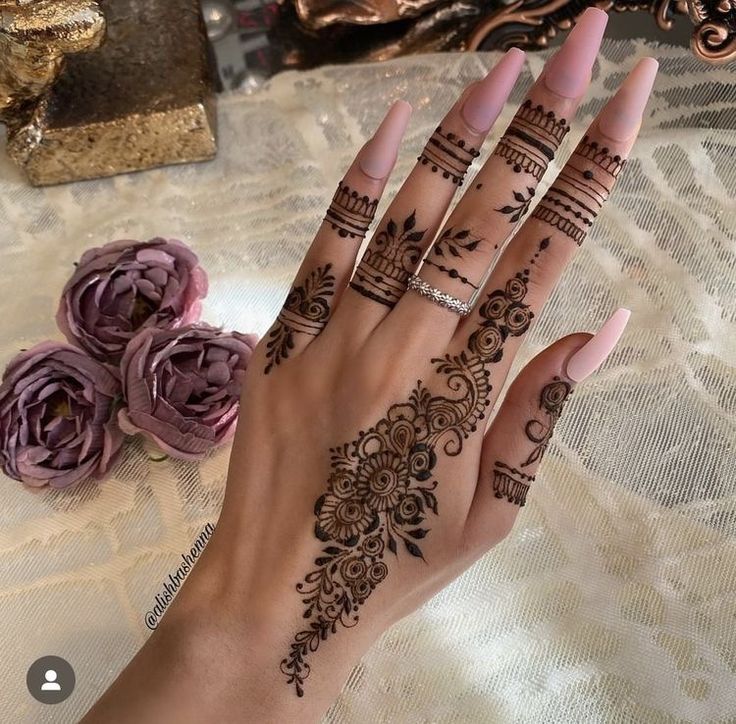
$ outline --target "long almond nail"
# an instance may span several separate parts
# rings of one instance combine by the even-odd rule
[[[638,129],[658,70],[658,63],[654,58],[646,57],[640,60],[624,81],[614,96],[606,105],[600,114],[598,123],[600,131],[612,140],[619,141],[625,141],[631,138]]]
[[[490,129],[501,111],[512,90],[522,68],[526,56],[524,52],[517,48],[511,48],[503,57],[471,91],[461,109],[462,117],[472,129],[482,133]]]
[[[544,72],[544,84],[552,92],[564,97],[573,99],[582,96],[588,85],[593,67],[607,23],[608,17],[606,13],[596,8],[588,8],[582,15],[557,54],[549,61]]]
[[[373,179],[381,180],[388,176],[394,165],[398,154],[398,150],[412,112],[412,106],[404,100],[397,100],[392,106],[371,139],[366,144],[360,152],[359,163],[361,170]]]
[[[566,367],[566,374],[569,379],[575,382],[580,382],[597,370],[610,354],[623,334],[631,314],[630,310],[621,307],[605,322],[594,336],[581,348],[569,358]]]

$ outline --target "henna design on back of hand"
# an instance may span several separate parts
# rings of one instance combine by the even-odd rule
[[[329,297],[334,294],[335,277],[331,273],[332,265],[329,263],[310,272],[301,285],[295,286],[290,291],[274,326],[268,335],[266,347],[266,357],[268,361],[263,372],[267,374],[284,359],[288,358],[289,352],[294,346],[294,337],[298,334],[316,336],[322,331],[330,315]]]
[[[494,465],[492,485],[495,497],[501,499],[506,498],[509,502],[523,507],[526,501],[526,497],[530,484],[535,480],[534,476],[530,476],[497,460]]]
[[[461,186],[466,172],[473,160],[479,156],[480,152],[453,133],[443,131],[442,127],[438,126],[430,138],[427,144],[417,159],[423,166],[427,166],[434,173],[441,173],[444,178],[449,179],[456,185]]]
[[[532,103],[528,98],[519,109],[492,154],[503,158],[515,173],[528,173],[537,181],[541,179],[570,127],[564,118],[558,119],[554,112],[545,110],[542,105]]]
[[[427,230],[416,230],[416,212],[412,211],[400,227],[391,218],[385,228],[379,232],[366,250],[354,274],[350,287],[364,296],[392,308],[399,300],[406,289],[409,278],[422,256],[422,248],[420,244]]]
[[[475,290],[479,288],[466,277],[461,274],[454,266],[447,266],[443,260],[448,260],[452,258],[461,260],[464,252],[473,253],[483,239],[472,236],[470,230],[464,229],[456,229],[448,226],[432,246],[431,254],[425,259],[424,263],[434,267],[446,274],[451,278],[471,287]]]
[[[536,445],[526,460],[522,463],[522,467],[526,467],[540,460],[546,450],[553,433],[554,427],[562,412],[564,405],[572,391],[572,387],[570,383],[556,376],[549,384],[545,385],[540,394],[539,404],[540,412],[545,416],[546,420],[532,419],[526,423],[525,432],[528,439]]]
[[[529,270],[523,270],[487,296],[479,311],[482,321],[469,338],[466,351],[431,360],[450,395],[434,394],[419,380],[406,402],[392,405],[382,419],[351,441],[331,450],[331,469],[326,492],[315,502],[315,536],[325,544],[311,569],[296,587],[304,606],[304,625],[293,638],[279,668],[300,697],[311,668],[307,660],[329,636],[359,623],[359,609],[390,572],[385,561],[389,555],[407,554],[424,560],[421,541],[429,534],[428,517],[438,515],[434,470],[440,453],[452,457],[461,454],[464,440],[477,430],[491,404],[490,366],[502,359],[504,341],[511,336],[521,336],[528,330],[534,315],[525,301]],[[523,498],[521,489],[508,488],[513,498]],[[550,244],[548,238],[542,241],[535,258]]]
[[[608,197],[618,175],[626,163],[619,155],[612,155],[608,148],[585,136],[573,153],[568,163],[550,188],[542,201],[535,209],[532,216],[559,230],[577,244],[581,245],[594,221]]]
[[[378,199],[371,199],[366,195],[362,195],[349,187],[341,181],[338,186],[331,203],[326,213],[325,219],[340,236],[344,238],[348,237],[352,239],[356,238],[360,239],[364,238],[375,215],[378,204]]]

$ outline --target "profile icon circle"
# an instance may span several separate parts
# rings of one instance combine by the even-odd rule
[[[29,692],[36,700],[44,704],[55,704],[66,700],[73,692],[76,681],[75,673],[71,665],[64,659],[57,656],[49,655],[37,659],[28,669],[26,681]]]

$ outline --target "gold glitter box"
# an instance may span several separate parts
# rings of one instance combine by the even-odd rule
[[[107,33],[97,49],[88,50],[100,41],[58,53],[59,77],[36,98],[3,110],[3,117],[8,127],[8,152],[34,185],[46,185],[107,176],[170,164],[208,160],[216,154],[215,72],[198,0],[104,0],[98,4],[104,14]],[[70,5],[64,0],[25,0],[24,5],[31,10],[62,13]],[[48,47],[70,37],[80,18],[68,18],[62,37],[45,36]],[[42,19],[37,14],[33,22],[38,26]],[[9,4],[0,0],[0,12]],[[6,65],[15,61],[5,58],[0,63]],[[0,40],[6,28],[0,26]],[[0,53],[6,51],[0,41]]]

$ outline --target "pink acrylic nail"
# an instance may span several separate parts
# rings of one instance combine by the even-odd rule
[[[631,138],[638,129],[658,70],[658,63],[654,58],[646,57],[640,60],[624,81],[613,98],[606,105],[599,115],[598,125],[601,132],[606,136],[615,141],[625,141]]]
[[[398,154],[398,150],[412,112],[412,106],[404,100],[398,100],[392,106],[371,139],[363,148],[359,157],[359,164],[362,171],[367,175],[377,180],[381,180],[388,176],[394,165]]]
[[[517,48],[511,48],[502,58],[470,92],[461,109],[462,117],[470,127],[480,133],[488,131],[496,120],[511,92],[522,68],[526,56],[524,52]]]
[[[545,86],[552,92],[564,97],[573,99],[582,96],[588,85],[593,67],[606,26],[608,18],[606,13],[596,8],[588,8],[582,15],[558,52],[548,63],[543,76]]]
[[[610,354],[623,334],[631,314],[630,310],[621,307],[603,324],[595,335],[581,348],[569,358],[566,368],[566,374],[569,379],[575,382],[580,382],[597,370]]]

